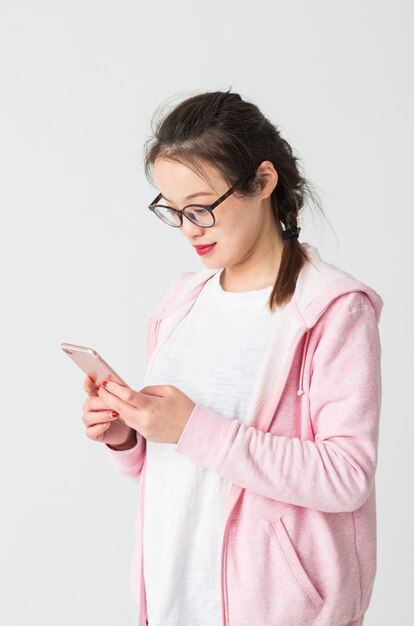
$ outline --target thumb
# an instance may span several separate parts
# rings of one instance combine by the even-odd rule
[[[140,390],[140,394],[141,393],[154,396],[161,396],[159,397],[167,396],[168,394],[167,388],[170,386],[167,385],[152,385],[144,387]]]

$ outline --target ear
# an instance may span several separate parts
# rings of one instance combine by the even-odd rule
[[[258,178],[261,190],[259,195],[264,199],[270,197],[278,182],[278,174],[273,165],[270,161],[266,160],[267,161],[263,161],[257,169],[256,174],[257,178]]]

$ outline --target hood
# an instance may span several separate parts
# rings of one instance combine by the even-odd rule
[[[363,291],[369,299],[374,310],[377,323],[379,323],[383,306],[383,301],[380,295],[371,287],[356,278],[344,270],[332,264],[322,260],[317,248],[307,243],[303,243],[310,258],[310,263],[306,263],[299,274],[293,299],[307,327],[310,328],[314,325],[328,305],[338,296],[353,291]]]
[[[281,308],[294,306],[307,328],[311,328],[316,322],[329,304],[337,297],[342,294],[353,291],[362,291],[367,295],[375,312],[377,323],[379,323],[383,306],[383,301],[381,297],[373,288],[362,282],[344,270],[322,259],[316,247],[308,243],[302,243],[309,256],[310,262],[305,264],[298,276],[294,295],[291,301]],[[181,280],[177,282],[170,298],[165,303],[160,314],[161,319],[168,317],[185,304],[194,299],[206,281],[224,268],[204,268],[195,272],[185,272],[180,275]]]

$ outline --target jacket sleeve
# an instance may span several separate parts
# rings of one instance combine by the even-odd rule
[[[145,457],[146,445],[146,440],[140,433],[136,432],[137,438],[137,442],[134,447],[126,450],[115,450],[110,448],[108,444],[105,444],[109,457],[112,463],[120,472],[133,480],[138,481],[142,470]]]
[[[127,450],[115,450],[110,448],[108,444],[105,444],[109,458],[113,465],[123,474],[129,477],[133,480],[138,481],[144,464],[146,449],[146,439],[140,433],[136,431],[137,442],[134,447]],[[154,315],[156,318],[162,315],[165,309],[179,293],[179,287],[195,272],[182,272],[174,277],[162,299]]]
[[[229,420],[217,412],[201,405],[195,406],[176,446],[176,451],[186,455],[235,484],[259,495],[292,504],[327,512],[341,512],[357,510],[365,502],[372,487],[376,468],[381,397],[381,345],[375,312],[367,295],[361,291],[340,295],[327,308],[313,328],[318,340],[313,354],[309,398],[314,440],[302,440],[296,437],[277,436],[236,420]]]

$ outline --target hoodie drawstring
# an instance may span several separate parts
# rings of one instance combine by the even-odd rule
[[[304,366],[306,353],[309,340],[310,333],[308,329],[305,335],[305,342],[302,354],[301,366],[300,370],[299,383],[299,387],[297,391],[297,395],[300,396],[304,393],[303,386]]]

